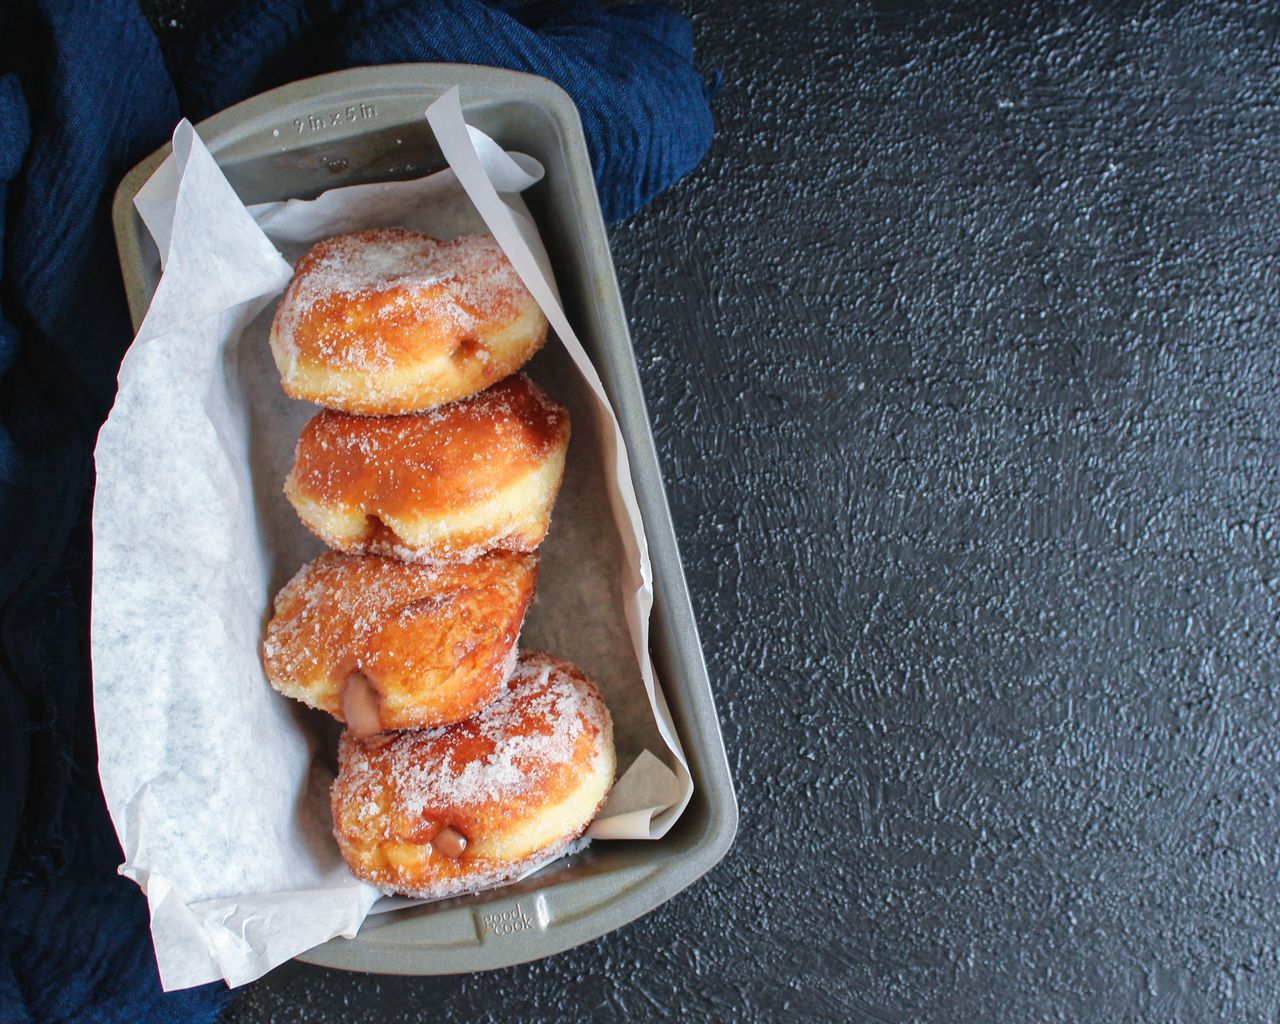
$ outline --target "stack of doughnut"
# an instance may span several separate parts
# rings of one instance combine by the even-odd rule
[[[344,722],[331,800],[336,840],[353,874],[390,892],[435,899],[500,884],[561,853],[584,832],[602,806],[616,771],[611,719],[596,685],[575,667],[544,653],[518,651],[517,640],[537,582],[538,554],[563,475],[570,430],[568,411],[519,372],[544,342],[548,323],[497,243],[485,234],[440,241],[407,230],[381,229],[322,240],[300,260],[274,318],[269,341],[286,394],[324,406],[302,431],[284,491],[304,524],[332,549],[301,568],[276,597],[262,650],[266,678],[278,691]]]

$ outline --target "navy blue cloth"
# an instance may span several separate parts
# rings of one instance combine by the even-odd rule
[[[109,200],[123,172],[166,140],[180,116],[198,119],[251,94],[300,77],[353,65],[422,61],[451,61],[504,66],[547,76],[565,88],[579,105],[606,218],[625,217],[699,163],[713,134],[706,86],[694,67],[690,24],[669,9],[645,3],[602,10],[586,0],[549,0],[516,7],[469,0],[368,0],[364,2],[253,0],[165,54],[137,6],[125,0],[3,0],[0,8],[0,537],[0,1021],[195,1022],[213,1020],[229,996],[222,984],[166,995],[159,989],[143,897],[115,872],[122,857],[97,784],[88,651],[92,447],[113,399],[118,365],[131,337],[109,223]]]

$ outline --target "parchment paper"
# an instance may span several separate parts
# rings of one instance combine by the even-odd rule
[[[266,682],[257,653],[275,591],[322,546],[301,525],[281,492],[301,427],[316,408],[285,398],[265,340],[275,303],[291,276],[291,263],[319,238],[363,228],[398,225],[445,237],[487,229],[498,239],[559,335],[530,366],[530,373],[570,408],[573,426],[566,476],[542,553],[538,593],[520,642],[576,661],[599,682],[614,718],[621,776],[591,836],[648,840],[663,835],[691,798],[690,776],[646,650],[651,588],[646,546],[620,434],[598,378],[560,306],[546,253],[518,192],[541,179],[542,167],[465,125],[455,89],[427,113],[451,169],[420,180],[336,189],[314,199],[244,207],[188,122],[175,129],[172,154],[140,192],[135,203],[157,245],[164,272],[143,324],[121,367],[117,399],[96,447],[92,648],[101,779],[126,859],[120,870],[146,892],[162,984],[174,990],[220,978],[238,986],[332,936],[353,936],[382,894],[349,875],[332,838],[328,796],[333,770],[336,723],[275,693]]]

